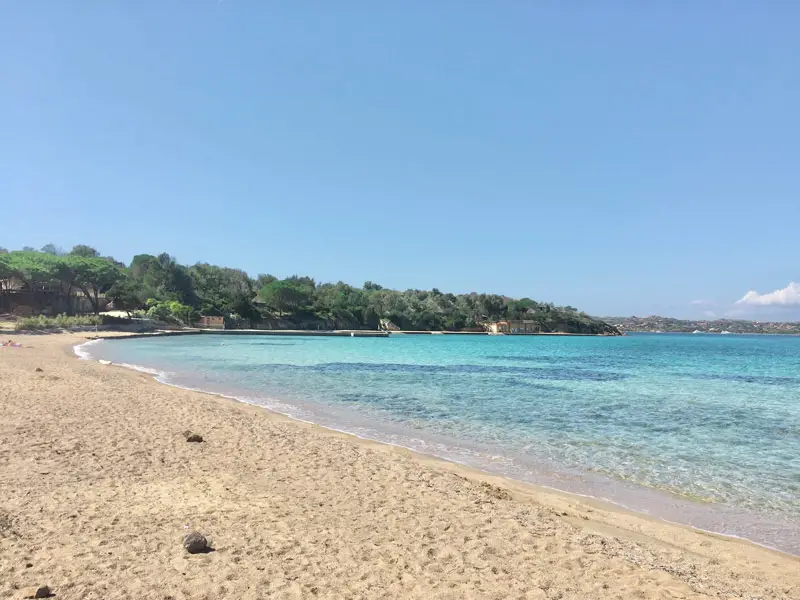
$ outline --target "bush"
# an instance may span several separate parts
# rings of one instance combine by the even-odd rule
[[[147,310],[146,316],[157,321],[168,322],[171,316],[167,303],[160,303],[154,304]]]
[[[69,329],[74,327],[91,326],[101,325],[102,321],[102,317],[96,315],[82,316],[69,316],[61,314],[54,317],[47,317],[43,315],[18,319],[15,324],[15,330],[37,330],[60,329]]]
[[[153,299],[149,299],[147,303],[149,307],[146,314],[148,318],[163,322],[190,325],[195,315],[194,308],[176,301],[157,301]]]

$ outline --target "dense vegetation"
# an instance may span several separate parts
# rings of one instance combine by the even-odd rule
[[[191,324],[201,315],[223,316],[229,326],[257,326],[278,328],[329,329],[376,329],[391,324],[403,330],[455,330],[479,328],[483,322],[505,319],[524,319],[536,322],[542,332],[617,333],[614,328],[571,307],[558,307],[526,298],[515,299],[493,294],[444,294],[437,289],[394,291],[368,281],[360,289],[341,282],[319,284],[309,277],[294,276],[283,279],[263,274],[253,278],[241,270],[200,263],[191,266],[181,265],[169,254],[139,254],[127,266],[84,245],[76,246],[67,254],[51,244],[36,252],[30,248],[12,252],[0,251],[0,294],[10,293],[14,284],[28,291],[59,295],[68,301],[78,292],[86,296],[95,312],[101,311],[101,298],[112,299],[114,308],[131,312],[142,311],[154,318]]]

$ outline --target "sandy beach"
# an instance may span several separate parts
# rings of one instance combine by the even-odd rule
[[[0,350],[0,598],[30,598],[38,586],[49,585],[56,599],[385,598],[525,598],[558,599],[655,598],[800,599],[800,559],[739,541],[653,520],[597,502],[478,473],[462,467],[296,421],[236,401],[161,385],[146,374],[75,358],[72,347],[90,334],[9,336],[26,347]],[[207,535],[215,551],[191,556],[182,548],[182,537],[192,529]],[[186,443],[184,430],[202,434],[204,443]]]

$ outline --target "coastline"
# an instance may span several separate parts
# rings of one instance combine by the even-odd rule
[[[800,547],[796,542],[800,533],[800,524],[785,521],[776,515],[770,516],[722,504],[716,504],[668,489],[645,486],[594,472],[582,471],[552,463],[544,463],[523,455],[508,453],[501,449],[442,435],[424,434],[371,420],[363,415],[343,413],[333,407],[313,402],[285,401],[276,397],[253,394],[250,390],[216,389],[175,381],[171,375],[155,366],[115,362],[119,366],[150,375],[159,383],[179,389],[216,396],[266,410],[290,419],[310,424],[359,439],[407,450],[422,457],[464,467],[472,472],[494,477],[571,497],[587,499],[650,519],[685,527],[704,533],[745,541],[764,548],[800,558]],[[82,348],[103,340],[99,337],[74,347],[74,353],[82,358],[98,360]],[[765,532],[781,531],[780,539],[765,537]],[[120,334],[107,339],[128,339],[135,336]]]
[[[72,349],[91,335],[24,336],[25,348],[2,352],[2,399],[11,416],[2,433],[3,482],[13,497],[1,507],[18,536],[0,537],[0,577],[21,589],[30,576],[51,572],[49,584],[66,597],[147,597],[152,590],[168,590],[175,598],[196,597],[184,583],[195,576],[218,592],[212,597],[263,597],[254,591],[261,581],[280,597],[339,597],[343,595],[419,597],[547,597],[559,592],[562,597],[748,597],[791,598],[800,593],[799,559],[748,542],[664,522],[605,503],[491,475],[464,466],[306,423],[220,396],[160,385],[148,374],[77,360]],[[192,526],[210,529],[218,552],[189,559],[179,552],[184,512],[191,515]],[[106,560],[105,546],[138,576],[113,571],[111,590],[92,595],[103,575],[95,571]],[[180,430],[197,430],[208,439],[196,449],[182,440]],[[143,548],[126,541],[127,531],[140,526]],[[0,596],[19,597],[13,588],[0,588]],[[83,459],[95,464],[93,472],[84,470]],[[144,483],[144,491],[120,489]],[[55,533],[55,543],[36,545]],[[20,565],[36,553],[30,569]],[[87,503],[95,492],[105,500]]]
[[[238,396],[183,385],[167,381],[164,373],[139,365],[114,363],[114,366],[123,367],[151,376],[157,383],[183,390],[212,396],[265,410],[271,414],[295,422],[307,424],[324,431],[343,435],[356,441],[385,446],[412,453],[418,460],[443,468],[449,468],[458,473],[480,478],[489,478],[503,483],[507,486],[522,486],[538,494],[553,494],[567,499],[582,500],[612,512],[619,511],[649,520],[684,528],[706,535],[744,542],[772,552],[777,552],[800,560],[800,554],[794,554],[744,536],[707,529],[683,522],[651,514],[611,499],[577,491],[564,489],[492,472],[455,459],[418,449],[411,446],[388,441],[298,416],[287,411],[268,405],[258,404]],[[118,335],[94,338],[73,347],[74,352],[80,359],[95,360],[87,353],[79,350],[83,346],[106,339],[140,337],[122,332]],[[682,504],[692,502],[686,498],[666,491],[634,486],[654,494],[669,497]],[[515,335],[551,335],[609,337],[599,334],[540,333]],[[397,331],[396,334],[434,334],[443,332],[417,331]],[[460,332],[444,332],[457,334],[488,335],[484,333]],[[277,335],[294,335],[296,330],[287,330]],[[145,334],[141,337],[151,337],[158,334]],[[225,330],[213,333],[224,334]],[[257,330],[243,330],[250,333]]]
[[[385,338],[395,335],[491,336],[526,337],[544,337],[548,336],[613,338],[624,337],[627,333],[613,334],[602,333],[598,334],[582,333],[555,332],[517,333],[496,333],[465,331],[425,331],[405,330],[383,331],[359,330],[335,330],[325,331],[321,330],[265,329],[224,329],[190,328],[148,331],[144,332],[88,329],[82,333],[90,334],[90,339],[109,339],[117,337],[140,338],[159,336],[163,337],[197,335],[247,335],[280,336],[337,337]],[[54,331],[35,332],[35,334],[51,335],[60,332]],[[25,335],[32,332],[21,331],[15,333]]]

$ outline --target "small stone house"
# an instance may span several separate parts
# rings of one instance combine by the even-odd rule
[[[196,325],[200,328],[221,329],[225,329],[224,317],[220,316],[201,316],[198,321]]]

